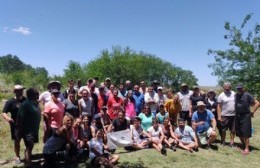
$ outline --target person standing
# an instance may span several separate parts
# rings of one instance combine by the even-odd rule
[[[20,159],[20,141],[21,139],[15,136],[15,133],[17,129],[17,114],[19,109],[21,105],[26,99],[23,95],[23,90],[25,89],[23,86],[19,85],[15,85],[14,88],[13,93],[14,91],[15,96],[6,102],[3,109],[2,113],[2,117],[10,124],[11,132],[11,137],[14,142],[14,151],[16,156],[15,163],[18,164],[21,162]],[[6,114],[10,112],[11,116],[10,117]]]
[[[142,108],[144,104],[144,95],[139,91],[140,89],[139,90],[139,85],[134,85],[134,88],[133,97],[135,101],[135,109],[137,117],[142,111]]]
[[[20,108],[18,111],[17,119],[18,131],[18,137],[23,138],[26,149],[25,150],[25,166],[27,167],[31,166],[31,162],[32,150],[34,146],[34,143],[38,143],[38,136],[41,118],[41,110],[38,104],[39,94],[38,90],[34,88],[29,88],[26,93],[27,99],[22,103]]]
[[[179,95],[179,98],[181,105],[182,108],[180,112],[180,118],[183,118],[185,122],[187,120],[188,125],[191,126],[191,117],[189,116],[190,104],[190,96],[194,93],[188,89],[188,85],[186,83],[182,83],[181,86],[180,92],[176,93]]]
[[[152,89],[154,89],[153,86],[149,86],[148,91],[144,96],[145,104],[148,105],[154,118],[156,117],[157,109],[157,105],[159,101],[159,99],[158,94]]]
[[[225,82],[223,86],[224,92],[221,93],[218,97],[218,104],[217,108],[218,116],[218,120],[220,121],[221,125],[221,144],[224,145],[225,145],[226,134],[226,130],[229,129],[230,131],[230,144],[231,148],[234,144],[235,130],[235,92],[231,90],[231,85],[229,82]]]
[[[241,148],[244,148],[242,152],[243,155],[245,155],[249,154],[249,138],[251,137],[252,131],[251,117],[253,117],[259,105],[259,101],[255,100],[253,96],[244,90],[243,84],[239,84],[236,86],[237,92],[235,95],[235,103],[236,117],[235,122],[236,120],[236,135],[239,137],[243,147]],[[254,106],[251,113],[250,111],[250,106],[253,105],[255,105]]]

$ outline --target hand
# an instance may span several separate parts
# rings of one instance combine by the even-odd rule
[[[250,112],[251,117],[253,118],[254,116],[254,112]]]
[[[192,113],[189,113],[189,117],[192,117]]]
[[[221,117],[222,116],[218,117],[218,121],[220,121],[221,123],[222,119]]]
[[[197,124],[202,125],[206,124],[205,123],[205,121],[201,121]]]
[[[9,118],[8,121],[10,123],[14,123],[14,120],[11,118]]]

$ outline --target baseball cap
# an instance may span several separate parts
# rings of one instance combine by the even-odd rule
[[[56,89],[52,89],[51,92],[52,94],[59,93],[60,93],[60,91]]]
[[[189,86],[185,83],[183,83],[182,82],[181,87]]]
[[[153,84],[159,84],[161,83],[157,80],[155,80],[154,79]]]
[[[199,88],[196,84],[195,86],[194,84],[193,89],[199,89]]]
[[[164,87],[160,86],[156,89],[161,90],[163,90],[163,88]]]
[[[20,90],[25,89],[22,85],[15,85],[14,88],[14,92],[16,90]]]
[[[242,83],[240,83],[236,85],[236,89],[240,89],[244,87]]]

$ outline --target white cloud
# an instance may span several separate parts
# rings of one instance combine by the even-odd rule
[[[8,27],[3,27],[2,30],[2,32],[7,33],[9,29]]]
[[[23,34],[23,35],[27,35],[31,34],[30,28],[23,27],[20,27],[12,29],[12,31]]]

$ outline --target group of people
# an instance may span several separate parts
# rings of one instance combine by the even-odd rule
[[[11,135],[14,142],[14,149],[16,157],[15,162],[20,164],[20,142],[23,138],[26,147],[25,156],[25,166],[31,166],[31,156],[34,143],[38,142],[38,134],[42,115],[44,122],[43,152],[46,167],[55,167],[56,160],[65,160],[71,162],[76,162],[79,155],[85,152],[87,152],[93,166],[102,165],[106,167],[113,167],[119,159],[119,155],[114,155],[115,150],[110,149],[107,135],[110,133],[125,130],[130,130],[132,145],[125,149],[137,150],[151,147],[165,155],[167,154],[167,148],[171,149],[175,152],[177,147],[193,152],[200,146],[210,148],[219,133],[221,138],[220,140],[222,145],[226,145],[226,130],[230,129],[230,146],[234,146],[234,141],[235,135],[241,139],[242,154],[246,155],[249,154],[249,139],[251,136],[251,118],[259,106],[259,102],[253,98],[253,96],[245,91],[242,84],[236,85],[237,93],[231,90],[231,84],[227,82],[223,85],[224,91],[217,96],[215,90],[210,90],[206,93],[200,90],[198,86],[193,86],[191,91],[186,83],[181,84],[180,92],[176,93],[170,89],[163,88],[157,80],[154,80],[151,85],[147,87],[144,81],[134,85],[128,80],[116,87],[108,77],[104,82],[98,84],[98,78],[93,78],[88,80],[84,86],[79,79],[76,84],[73,80],[68,80],[68,87],[63,93],[61,90],[61,83],[58,81],[51,81],[48,85],[48,90],[39,94],[38,90],[34,88],[29,88],[26,92],[26,98],[23,94],[24,87],[20,85],[15,85],[14,90],[15,97],[7,101],[4,107],[2,115],[5,120],[10,123],[11,129]],[[250,105],[254,106],[251,113]],[[6,115],[10,112],[11,116]],[[39,107],[42,103],[42,109]]]

